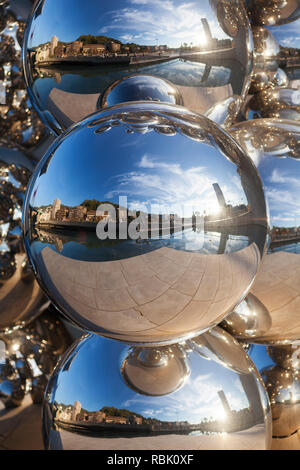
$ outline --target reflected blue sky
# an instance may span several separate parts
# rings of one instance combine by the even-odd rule
[[[69,42],[76,40],[81,34],[103,35],[117,39],[124,43],[129,43],[133,42],[144,45],[162,45],[166,44],[171,47],[179,47],[181,43],[192,43],[196,45],[204,42],[205,37],[201,21],[203,17],[208,20],[213,36],[223,39],[228,37],[220,27],[217,21],[215,12],[209,0],[201,0],[201,2],[192,2],[181,0],[129,0],[125,3],[121,0],[112,0],[108,2],[97,2],[93,0],[89,0],[83,3],[82,0],[51,0],[44,3],[42,13],[34,21],[34,28],[30,40],[29,47],[33,47],[51,40],[54,33],[60,41]]]
[[[273,225],[277,226],[288,227],[300,226],[300,203],[298,195],[300,188],[300,161],[295,159],[287,158],[277,158],[273,156],[268,157],[266,154],[263,159],[259,164],[259,171],[263,180],[270,210]]]
[[[227,204],[235,206],[242,204],[247,205],[247,200],[235,165],[216,148],[206,142],[200,143],[180,134],[169,136],[162,135],[153,130],[141,136],[135,133],[127,134],[125,125],[113,127],[110,131],[98,135],[94,133],[94,129],[85,128],[77,129],[62,142],[55,152],[55,158],[51,159],[46,172],[36,179],[30,204],[37,207],[53,204],[55,199],[60,199],[61,203],[70,206],[80,205],[86,199],[119,203],[119,196],[127,196],[129,209],[150,212],[150,204],[154,213],[182,213],[184,206],[184,217],[191,216],[194,211],[210,213],[218,212],[220,208],[213,186],[217,181],[222,190]]]
[[[140,414],[146,417],[169,421],[183,421],[187,420],[192,424],[199,423],[205,416],[220,419],[220,410],[222,406],[218,393],[219,390],[223,390],[229,402],[232,410],[239,410],[249,406],[248,401],[237,373],[220,365],[213,361],[202,359],[194,353],[190,357],[189,362],[191,374],[187,379],[190,387],[180,389],[170,395],[157,397],[146,396],[136,393],[125,385],[120,370],[125,351],[124,344],[101,338],[94,337],[81,345],[79,354],[70,361],[68,369],[60,373],[56,393],[56,403],[72,404],[79,399],[83,408],[92,411],[100,410],[104,406],[113,406],[120,409],[124,408]],[[85,367],[88,362],[89,367]],[[80,380],[78,374],[80,370]]]
[[[279,44],[284,47],[300,48],[300,19],[296,20],[296,21],[278,26],[267,27],[271,32]]]

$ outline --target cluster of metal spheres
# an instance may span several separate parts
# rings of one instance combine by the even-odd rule
[[[26,393],[31,393],[34,404],[43,401],[43,433],[45,449],[243,449],[300,448],[299,344],[300,332],[300,42],[296,34],[300,26],[300,0],[204,0],[193,4],[182,0],[136,0],[101,2],[73,0],[38,0],[28,17],[20,56],[29,99],[43,124],[36,125],[38,144],[26,147],[9,135],[0,144],[0,338],[7,352],[0,366],[0,400],[7,406],[20,406]],[[13,21],[9,16],[0,43],[4,55],[8,53]],[[3,71],[4,90],[9,86],[6,64]],[[51,134],[41,143],[41,133]]]

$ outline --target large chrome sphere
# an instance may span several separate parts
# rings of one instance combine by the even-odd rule
[[[50,449],[123,450],[162,449],[166,450],[191,449],[269,449],[271,440],[270,413],[268,398],[260,377],[245,351],[228,333],[217,328],[201,337],[169,347],[151,348],[131,347],[120,342],[91,335],[74,344],[57,367],[50,380],[45,396],[43,414],[43,429],[45,448]]]
[[[265,246],[268,227],[265,201],[260,179],[254,165],[229,136],[207,118],[196,115],[183,108],[155,103],[137,104],[114,107],[95,114],[75,125],[51,147],[37,168],[27,195],[24,213],[24,232],[26,248],[38,280],[58,308],[85,329],[125,341],[158,343],[175,341],[179,338],[195,335],[216,325],[246,295],[259,269]]]
[[[257,25],[283,25],[292,22],[296,21],[300,16],[300,5],[298,0],[245,0],[247,7],[248,12],[250,16],[252,22]]]
[[[298,187],[300,183],[300,126],[299,122],[270,119],[261,119],[238,124],[231,129],[231,133],[234,137],[248,153],[255,163],[263,180],[266,196],[269,206],[271,226],[271,243],[269,253],[264,259],[262,268],[255,281],[251,292],[259,302],[260,307],[246,299],[243,305],[225,320],[227,327],[233,333],[246,340],[269,344],[289,344],[300,339],[300,258],[299,254],[300,226],[300,208],[298,195]],[[245,315],[245,302],[247,306],[247,322],[256,326],[249,336],[247,323],[243,322],[239,317]]]
[[[21,217],[21,211],[23,203],[25,190],[34,167],[33,162],[19,149],[0,146],[0,271],[0,331],[27,323],[40,313],[47,302],[43,293],[35,280],[33,273],[27,261],[22,242]]]
[[[213,114],[220,124],[228,124],[234,120],[248,92],[252,67],[252,37],[249,21],[242,0],[203,0],[193,3],[180,0],[173,2],[160,2],[156,0],[120,2],[116,0],[105,2],[86,1],[83,8],[82,0],[39,0],[28,21],[24,42],[23,57],[25,77],[31,98],[41,117],[54,133],[59,134],[68,127],[106,104],[108,93],[113,104],[135,100],[158,100],[165,102],[181,104],[194,111],[203,114],[210,113],[218,103],[224,107],[224,113]],[[142,75],[143,87],[142,93],[139,80],[121,82],[125,78]],[[174,101],[179,97],[182,102]],[[168,87],[173,90],[169,94]]]

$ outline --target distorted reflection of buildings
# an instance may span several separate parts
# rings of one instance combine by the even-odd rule
[[[89,56],[102,58],[112,56],[112,57],[132,54],[145,56],[145,54],[149,55],[160,56],[166,54],[174,55],[175,54],[179,55],[186,52],[205,52],[230,49],[235,48],[235,40],[228,38],[219,39],[213,36],[208,22],[206,18],[201,18],[202,30],[200,36],[204,39],[198,44],[182,42],[179,47],[170,47],[165,44],[146,45],[133,43],[124,43],[117,39],[101,35],[95,36],[90,34],[82,35],[72,42],[66,42],[60,41],[56,35],[52,36],[51,40],[45,43],[31,49],[31,54],[36,65],[49,61],[61,59],[62,61],[67,58],[79,58]]]
[[[208,417],[203,418],[202,421],[196,424],[192,424],[187,421],[164,421],[150,417],[145,417],[138,413],[125,409],[119,409],[114,407],[104,406],[98,411],[89,411],[83,408],[79,402],[75,400],[74,405],[67,405],[60,403],[56,403],[53,405],[55,409],[55,423],[58,425],[70,430],[78,428],[80,430],[86,431],[93,430],[97,431],[122,430],[126,432],[167,433],[178,433],[189,434],[196,431],[204,433],[238,432],[263,422],[263,410],[254,405],[259,396],[255,396],[259,393],[255,387],[251,387],[252,392],[247,397],[249,401],[249,406],[239,410],[232,410],[223,389],[218,391],[218,395],[221,401],[223,410],[221,409],[220,418]],[[246,391],[249,384],[244,384]]]

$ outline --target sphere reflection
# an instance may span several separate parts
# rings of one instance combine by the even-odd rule
[[[228,316],[225,321],[230,331],[238,332],[239,336],[246,340],[251,337],[251,342],[270,344],[289,344],[300,339],[300,300],[299,278],[300,264],[299,249],[300,231],[298,187],[300,180],[300,127],[299,122],[276,119],[260,119],[238,124],[231,129],[231,133],[246,151],[256,164],[264,184],[265,192],[269,206],[271,226],[271,241],[269,253],[264,259],[262,268],[253,285],[251,292],[264,307],[258,309],[249,302],[247,315],[251,322],[258,326],[253,335],[249,335],[244,324],[237,311],[232,315]],[[269,316],[269,327],[265,329],[266,323]],[[264,332],[260,325],[264,326]]]
[[[139,74],[167,80],[177,88],[185,107],[202,114],[209,112],[216,104],[226,102],[230,97],[234,103],[227,111],[227,115],[217,116],[224,121],[219,124],[230,124],[238,113],[249,88],[252,65],[252,40],[249,22],[242,0],[205,0],[195,3],[178,0],[174,3],[149,0],[145,2],[131,1],[121,6],[117,0],[99,4],[92,0],[86,1],[83,13],[81,0],[40,0],[33,11],[26,28],[23,55],[25,77],[31,98],[42,118],[55,133],[59,134],[71,124],[77,122],[98,109],[104,91],[122,78]],[[166,93],[158,93],[155,87],[147,92],[148,98],[165,101]]]
[[[39,281],[59,309],[87,330],[126,341],[143,342],[173,342],[178,338],[194,335],[215,325],[245,296],[258,271],[265,247],[268,228],[265,201],[260,179],[253,164],[228,135],[206,118],[195,115],[184,108],[153,103],[124,105],[100,112],[77,124],[44,157],[36,171],[26,198],[24,229],[26,249]]]
[[[160,101],[167,102],[171,104],[183,105],[183,101],[178,90],[169,82],[163,79],[146,75],[132,75],[134,76],[125,77],[112,84],[104,93],[101,98],[100,107],[113,106],[124,102],[139,101]]]
[[[141,350],[127,346],[119,342],[90,335],[75,344],[59,364],[51,378],[46,392],[43,413],[43,427],[45,447],[49,449],[126,449],[130,445],[134,450],[149,449],[244,449],[269,449],[271,436],[269,402],[261,380],[245,352],[229,334],[218,328],[211,333],[204,334],[208,345],[213,334],[214,350],[191,341],[168,348],[152,348],[141,359]],[[234,359],[239,372],[232,368],[227,357],[231,345],[238,353]],[[168,375],[171,385],[168,389],[154,378],[163,375],[162,369]],[[205,358],[209,351],[224,360],[224,364]],[[130,377],[130,385],[124,377],[124,370],[120,374],[120,366],[124,362]],[[226,431],[226,441],[221,437]]]

